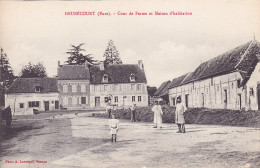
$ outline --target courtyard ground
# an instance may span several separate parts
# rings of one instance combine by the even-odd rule
[[[108,124],[108,119],[92,117],[91,113],[67,114],[40,114],[36,117],[34,116],[18,119],[13,121],[13,127],[8,134],[1,138],[0,147],[0,168],[19,167],[94,167],[106,168],[108,167],[119,168],[128,167],[153,168],[163,167],[167,168],[184,167],[207,167],[215,168],[260,167],[260,128],[207,125],[186,125],[187,133],[183,134],[176,133],[177,129],[176,125],[171,123],[163,125],[163,129],[154,129],[152,123],[138,122],[134,123],[127,120],[120,120],[120,129],[118,133],[118,142],[114,143],[110,143],[110,138]]]

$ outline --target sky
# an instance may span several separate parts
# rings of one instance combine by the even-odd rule
[[[70,45],[77,45],[81,43],[86,43],[83,47],[86,51],[86,54],[91,54],[97,60],[104,60],[103,55],[109,40],[113,40],[119,52],[123,63],[128,64],[137,64],[138,60],[142,60],[144,64],[148,85],[158,87],[162,82],[167,81],[194,70],[202,62],[206,61],[253,39],[260,40],[260,1],[254,0],[249,1],[233,0],[208,1],[204,0],[190,1],[158,1],[112,1],[16,1],[0,1],[0,46],[6,52],[15,75],[18,75],[24,65],[30,62],[35,63],[41,62],[46,68],[49,77],[57,76],[57,62],[59,61],[63,64],[69,56],[64,53],[70,48]],[[179,16],[175,15],[154,15],[155,11],[160,12],[191,12],[192,15]],[[76,11],[96,12],[93,16],[65,15],[65,12],[72,12]],[[153,15],[135,15],[135,12],[143,13],[152,11]],[[110,12],[111,16],[103,15],[97,16],[98,11],[105,13]],[[118,15],[118,13],[128,13],[133,11],[133,15]]]

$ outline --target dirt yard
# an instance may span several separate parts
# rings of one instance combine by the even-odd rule
[[[120,129],[118,133],[118,143],[111,143],[110,138],[108,124],[108,119],[100,118],[95,118],[85,113],[76,114],[54,115],[40,115],[36,117],[26,118],[13,121],[13,127],[7,136],[1,138],[0,149],[0,168],[21,167],[83,167],[118,168],[127,167],[131,168],[135,167],[140,168],[156,168],[160,167],[167,168],[187,167],[192,168],[196,167],[227,168],[235,168],[239,167],[243,168],[260,167],[260,128],[223,126],[191,125],[186,125],[187,133],[178,134],[176,124],[164,124],[163,129],[154,129],[152,123],[148,123],[138,122],[134,123],[126,120],[120,120]]]

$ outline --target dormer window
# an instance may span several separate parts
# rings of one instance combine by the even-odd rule
[[[108,75],[106,73],[103,77],[103,82],[108,82]]]
[[[130,76],[130,81],[133,82],[135,81],[135,75],[132,73]]]
[[[35,86],[35,92],[41,92],[41,87],[39,86]]]

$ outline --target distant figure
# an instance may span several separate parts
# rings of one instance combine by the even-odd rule
[[[9,127],[11,126],[12,119],[12,115],[10,106],[9,106],[3,110],[3,116],[2,116],[4,120],[5,118],[6,126]]]
[[[183,133],[187,132],[185,130],[185,125],[184,114],[187,109],[185,105],[182,103],[181,98],[182,97],[178,96],[176,102],[177,102],[176,106],[175,117],[175,123],[176,123],[178,127],[178,132],[176,133]]]
[[[108,118],[111,119],[111,110],[112,112],[111,108],[110,104],[111,103],[107,102],[106,111],[108,115]]]
[[[158,101],[156,101],[156,105],[152,108],[152,110],[154,113],[154,120],[155,126],[152,128],[156,128],[158,127],[162,128],[162,116],[163,114],[161,106],[158,104]]]
[[[136,109],[137,107],[135,102],[133,102],[133,104],[131,108],[131,121],[134,122],[136,121]]]
[[[112,134],[111,142],[113,142],[113,139],[116,143],[116,139],[118,130],[119,126],[118,128],[119,122],[119,120],[115,119],[115,114],[113,114],[112,117],[113,118],[109,120],[110,132],[111,136]]]

